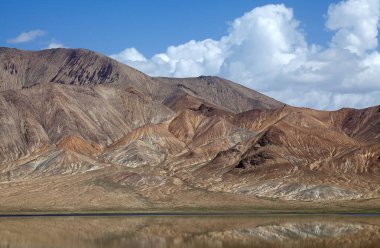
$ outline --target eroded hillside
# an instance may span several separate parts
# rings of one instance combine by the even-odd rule
[[[52,49],[37,52],[0,48],[0,169],[1,209],[108,209],[198,207],[259,207],[272,208],[322,207],[332,203],[349,207],[351,203],[364,208],[375,205],[380,194],[380,106],[360,110],[346,109],[335,111],[320,111],[288,106],[257,92],[218,77],[178,78],[153,78],[102,55],[84,49]]]

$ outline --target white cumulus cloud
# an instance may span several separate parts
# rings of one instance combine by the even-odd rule
[[[42,36],[46,34],[46,32],[41,30],[30,30],[32,31],[24,32],[23,32],[16,37],[12,39],[7,40],[8,43],[25,43],[31,41],[40,36]]]
[[[377,49],[378,40],[377,38],[378,34],[380,5],[380,0],[350,0],[331,5],[328,10],[328,19],[326,25],[328,29],[337,31],[332,40],[332,45],[337,48],[343,48],[360,55],[367,50]]]
[[[228,55],[225,59],[219,72],[221,76],[229,78],[255,88],[262,90],[272,86],[274,81],[283,70],[286,65],[292,65],[304,57],[308,49],[303,35],[299,28],[299,23],[294,18],[292,10],[282,5],[267,5],[267,6],[256,8],[237,19],[231,24],[229,35],[220,39],[228,48]]]
[[[51,44],[50,42],[46,48],[47,49],[61,48],[65,48],[65,47],[62,43],[56,42],[51,42]]]
[[[135,62],[145,62],[147,61],[145,57],[139,52],[134,48],[128,48],[117,54],[109,56],[119,61],[124,63]]]
[[[165,53],[157,54],[148,60],[139,52],[134,48],[128,48],[118,54],[111,55],[110,57],[139,69],[148,74],[154,76],[162,76],[185,77],[206,74],[218,74],[220,68],[224,60],[225,52],[221,46],[220,42],[210,39],[202,41],[195,41],[193,40],[178,46],[170,46]]]
[[[216,75],[224,77],[269,95],[291,105],[311,107],[321,109],[335,109],[343,107],[356,107],[360,108],[380,103],[380,80],[377,79],[380,71],[380,54],[378,50],[378,35],[380,11],[380,0],[347,0],[329,6],[326,15],[326,28],[332,31],[331,41],[326,47],[316,44],[307,44],[305,37],[305,32],[301,30],[299,21],[294,18],[293,10],[281,4],[277,5],[268,5],[256,8],[233,21],[230,26],[226,35],[217,40],[208,39],[201,41],[192,41],[176,46],[170,46],[165,52],[146,58],[134,48],[128,48],[120,53],[110,56],[118,60],[153,76],[165,76],[184,77],[204,75]]]

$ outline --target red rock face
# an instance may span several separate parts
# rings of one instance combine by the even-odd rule
[[[186,206],[244,206],[254,203],[269,206],[262,198],[319,202],[377,198],[380,194],[378,181],[380,170],[380,117],[379,106],[360,110],[346,109],[331,112],[291,107],[232,82],[216,77],[204,77],[180,79],[168,78],[152,78],[106,57],[87,50],[55,49],[36,52],[0,48],[0,181],[4,187],[0,206],[12,208],[26,208],[18,199],[27,197],[22,193],[15,198],[12,190],[23,192],[30,187],[35,188],[36,195],[28,200],[30,205],[39,208],[64,208],[75,203],[78,208],[93,207],[98,208],[113,207],[118,208],[163,206],[167,207]],[[86,189],[89,195],[81,198],[73,191],[75,187]],[[52,194],[58,195],[54,201],[46,195]],[[193,204],[190,200],[196,196],[198,200]]]

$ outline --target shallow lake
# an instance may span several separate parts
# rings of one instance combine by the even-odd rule
[[[69,247],[195,247],[347,247],[380,247],[380,216],[372,215],[272,215],[224,215],[220,216],[150,216],[60,217],[0,217],[0,246],[9,248],[16,247],[40,248]]]

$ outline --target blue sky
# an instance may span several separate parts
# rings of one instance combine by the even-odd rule
[[[102,53],[153,76],[163,76],[184,77],[204,75],[217,75],[239,83],[292,105],[324,109],[337,109],[343,107],[354,107],[359,108],[380,104],[380,56],[378,45],[378,35],[380,11],[380,0],[312,0],[190,0],[88,1],[48,1],[36,0],[32,1],[0,0],[0,8],[2,12],[0,19],[0,46],[4,46],[30,50],[61,47],[76,48],[85,48]]]
[[[240,0],[236,1],[226,0],[179,0],[111,1],[80,1],[70,0],[60,1],[36,0],[30,1],[0,0],[0,9],[4,10],[0,18],[0,46],[7,46],[25,49],[38,50],[47,46],[52,42],[57,42],[73,48],[85,48],[107,54],[115,53],[127,47],[136,47],[145,55],[149,57],[156,53],[163,51],[169,46],[183,43],[192,39],[201,40],[208,38],[217,39],[225,34],[229,23],[246,12],[251,10],[255,7],[273,3],[282,3],[294,9],[296,18],[302,21],[302,28],[307,30],[307,39],[311,42],[321,44],[326,43],[331,35],[324,27],[324,21],[323,16],[331,1],[326,0],[310,1],[291,0],[279,1],[257,0]],[[29,43],[11,44],[5,42],[23,32],[36,29],[45,31],[47,34]]]

